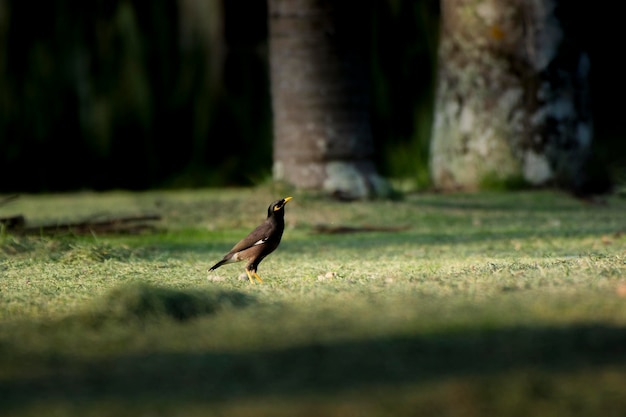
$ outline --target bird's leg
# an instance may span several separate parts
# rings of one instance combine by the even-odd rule
[[[255,282],[252,276],[252,272],[250,270],[246,269],[245,270],[250,282],[254,284]]]

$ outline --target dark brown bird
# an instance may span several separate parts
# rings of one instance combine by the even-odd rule
[[[267,219],[243,239],[236,244],[222,259],[208,270],[212,271],[225,264],[243,261],[247,261],[245,268],[246,273],[250,282],[254,283],[253,277],[260,282],[264,282],[257,273],[257,267],[261,261],[278,247],[282,237],[284,229],[284,207],[286,203],[290,201],[293,197],[288,197],[274,202],[268,207]]]

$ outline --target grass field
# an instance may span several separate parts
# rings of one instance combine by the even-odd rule
[[[396,201],[341,203],[296,193],[286,208],[286,228],[281,247],[258,268],[265,284],[253,284],[241,279],[243,264],[227,265],[209,274],[206,270],[264,217],[268,204],[287,192],[265,187],[240,190],[82,193],[53,195],[26,195],[0,208],[0,217],[23,213],[30,226],[114,216],[156,213],[163,217],[155,231],[134,235],[60,235],[20,236],[3,231],[0,237],[0,416],[141,416],[162,415],[197,416],[531,416],[622,416],[626,411],[626,199],[610,196],[604,204],[591,204],[549,191],[445,195],[415,194]],[[399,230],[327,234],[316,231],[319,226],[382,227]]]

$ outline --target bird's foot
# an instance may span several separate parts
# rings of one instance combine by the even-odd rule
[[[257,271],[252,271],[246,270],[246,273],[250,282],[254,284],[255,283],[254,279],[256,279],[259,283],[263,283],[263,281],[260,276],[255,272]]]
[[[255,278],[256,278],[259,283],[263,283],[263,281],[259,275],[258,275],[256,271],[253,271],[252,273]]]

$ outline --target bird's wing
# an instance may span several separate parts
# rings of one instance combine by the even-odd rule
[[[229,254],[233,254],[244,250],[249,248],[253,246],[264,244],[268,239],[271,233],[271,225],[267,223],[263,223],[256,228],[251,233],[236,244],[229,252]]]

